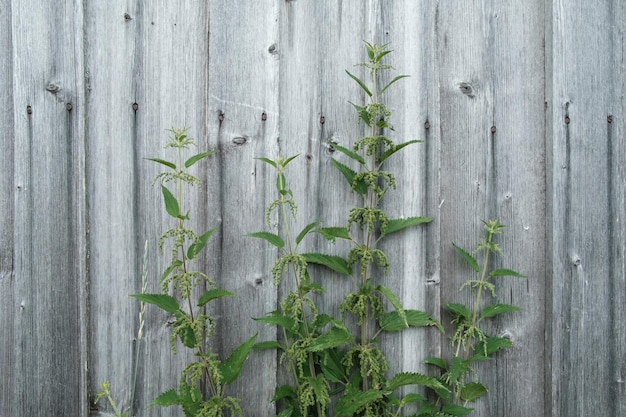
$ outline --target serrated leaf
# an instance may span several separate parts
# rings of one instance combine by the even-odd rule
[[[472,314],[471,312],[465,305],[456,303],[446,303],[448,304],[444,304],[444,308],[454,315],[459,316],[469,320]]]
[[[344,176],[347,181],[354,191],[361,195],[365,195],[367,192],[367,185],[364,181],[359,181],[358,183],[353,185],[355,176],[357,175],[355,171],[338,161],[332,158],[331,162]]]
[[[265,324],[272,325],[278,325],[289,330],[293,330],[295,323],[293,319],[278,312],[274,311],[275,312],[270,313],[263,317],[257,318],[253,318],[254,320]]]
[[[167,312],[174,313],[181,309],[177,301],[172,297],[168,295],[164,294],[131,294],[130,296],[139,300],[145,303],[151,304],[155,305],[160,308]]]
[[[197,239],[194,243],[189,246],[187,253],[187,259],[194,259],[202,250],[205,246],[208,240],[217,228],[213,228],[200,236]]]
[[[508,269],[498,269],[491,271],[489,275],[491,277],[496,277],[509,276],[523,278],[527,278],[526,276],[519,273],[515,271]]]
[[[405,147],[412,144],[424,142],[420,140],[412,140],[394,146],[383,153],[380,158],[380,163],[384,162],[387,159],[391,156]]]
[[[166,166],[174,170],[177,168],[175,164],[169,161],[164,160],[159,158],[146,158],[146,159]]]
[[[493,304],[484,308],[481,312],[481,318],[488,318],[493,317],[497,315],[521,310],[521,308],[513,305],[505,304]]]
[[[462,416],[472,414],[470,413],[474,410],[473,409],[453,404],[448,404],[443,406],[441,411],[446,414],[453,416]]]
[[[361,120],[366,123],[366,125],[371,127],[371,116],[370,114],[365,107],[361,106],[359,106],[349,101],[349,102],[355,109]]]
[[[403,219],[393,219],[389,220],[384,231],[383,236],[402,230],[409,227],[416,226],[422,224],[431,222],[434,219],[431,217],[427,217],[421,216],[419,217],[411,217]]]
[[[346,379],[345,369],[342,362],[344,354],[338,349],[329,349],[324,352],[324,357],[320,364],[325,377],[330,380],[334,382],[340,382]]]
[[[345,259],[338,256],[315,253],[306,253],[302,255],[306,262],[325,266],[339,273],[346,275],[351,275],[352,271],[349,265]]]
[[[312,341],[306,350],[312,352],[317,352],[336,347],[342,346],[352,342],[354,338],[346,328],[334,327],[327,332],[319,336]]]
[[[166,210],[169,215],[176,218],[180,218],[180,212],[179,205],[176,199],[172,193],[166,187],[162,185],[162,191],[164,199]]]
[[[367,404],[383,397],[383,392],[379,390],[371,390],[369,391],[353,391],[346,394],[338,400],[335,412],[337,417],[346,417],[354,415],[357,411]]]
[[[395,308],[396,312],[399,316],[399,318],[403,320],[403,324],[407,327],[409,326],[406,314],[400,301],[394,293],[388,288],[381,285],[376,288],[392,305]]]
[[[380,325],[381,329],[385,331],[399,331],[404,329],[407,327],[417,327],[436,326],[442,333],[444,330],[442,325],[430,315],[422,311],[416,310],[404,310],[407,326],[405,326],[405,322],[404,320],[397,311],[388,312],[381,318]]]
[[[326,227],[322,228],[315,229],[315,232],[321,234],[325,238],[330,241],[334,243],[336,238],[351,240],[351,237],[347,228],[345,227]]]
[[[361,155],[351,150],[340,145],[332,143],[332,148],[340,152],[361,164],[361,165],[365,165],[365,161]]]
[[[397,76],[392,80],[380,91],[379,95],[382,95],[386,89],[388,89],[392,84],[401,79],[406,78],[411,76],[407,75],[400,75],[398,76]]]
[[[257,350],[278,349],[282,349],[282,345],[276,341],[263,341],[265,342],[260,342],[253,345],[252,349]]]
[[[476,260],[467,252],[455,244],[453,243],[454,248],[460,253],[466,262],[475,272],[479,272],[479,266]]]
[[[437,357],[430,357],[424,360],[424,364],[428,364],[436,366],[441,369],[446,370],[447,370],[448,366],[446,361],[444,359]]]
[[[274,167],[274,168],[278,168],[277,164],[272,160],[264,157],[259,157],[254,159],[260,160]]]
[[[402,404],[414,403],[419,402],[427,401],[426,397],[423,396],[418,394],[413,393],[409,393],[402,398]]]
[[[212,150],[214,151],[210,151],[197,154],[187,159],[184,164],[186,168],[190,167],[200,160],[211,155],[215,154],[218,150]]]
[[[246,235],[246,236],[264,239],[273,245],[280,249],[284,247],[285,243],[283,239],[279,236],[275,234],[268,232],[256,232]]]
[[[178,394],[173,388],[169,390],[164,392],[157,396],[149,405],[152,406],[168,406],[177,405],[181,404],[181,399]]]
[[[300,232],[296,238],[296,245],[298,245],[309,232],[319,224],[321,223],[319,222],[314,222],[309,224]]]
[[[480,343],[476,345],[475,351],[479,355],[484,355],[485,349],[485,344],[486,342],[486,351],[488,356],[502,349],[507,348],[512,346],[512,343],[510,339],[498,337],[488,337],[485,342],[480,342]]]
[[[419,373],[411,372],[404,372],[395,375],[392,379],[388,381],[386,385],[386,389],[392,390],[392,391],[402,386],[411,385],[419,385],[434,389],[447,389],[438,379],[430,376]]]
[[[220,369],[222,376],[222,384],[228,385],[235,381],[240,373],[244,363],[247,359],[251,350],[254,345],[257,335],[254,335],[245,342],[238,346],[225,361],[221,364]]]
[[[173,270],[181,266],[182,266],[182,261],[178,260],[176,260],[164,271],[160,278],[160,282],[162,282],[170,275]]]
[[[468,362],[463,360],[459,356],[455,356],[451,358],[449,368],[449,377],[451,381],[458,381],[460,377],[466,373],[469,369],[469,365]]]
[[[215,288],[215,289],[208,290],[201,295],[198,301],[197,306],[201,307],[205,305],[212,300],[224,297],[236,296],[236,294],[232,292],[222,289]]]
[[[345,70],[348,75],[355,81],[356,81],[359,86],[364,90],[369,97],[372,97],[372,94],[368,87],[367,87],[363,81],[362,81],[357,77],[351,73],[349,71]]]
[[[488,393],[488,389],[480,383],[473,382],[465,385],[461,388],[460,393],[461,398],[465,401],[474,402]]]
[[[271,400],[273,402],[277,401],[277,400],[285,398],[294,397],[296,396],[296,392],[292,386],[288,385],[282,385],[284,386],[277,387],[274,395]]]

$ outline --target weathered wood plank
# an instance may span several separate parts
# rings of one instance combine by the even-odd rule
[[[506,258],[496,260],[493,266],[510,268],[520,271],[529,277],[526,281],[507,278],[498,282],[498,301],[518,305],[524,311],[499,318],[489,328],[494,335],[510,338],[515,346],[496,356],[496,361],[477,365],[478,377],[491,391],[487,398],[473,405],[476,416],[504,415],[511,416],[544,415],[543,401],[537,390],[543,384],[544,286],[545,254],[543,250],[545,206],[544,176],[543,77],[543,26],[542,1],[520,3],[488,4],[478,2],[440,5],[437,42],[440,59],[441,123],[441,286],[442,302],[469,301],[465,293],[455,296],[470,272],[452,249],[452,241],[471,250],[483,233],[481,220],[497,218],[508,227],[499,242]]]
[[[90,383],[93,394],[97,391],[99,382],[110,379],[116,400],[125,408],[133,395],[133,373],[138,359],[135,410],[144,409],[159,393],[178,386],[180,372],[194,356],[179,346],[177,356],[170,351],[168,315],[154,307],[148,306],[143,342],[136,344],[139,303],[127,296],[140,291],[144,242],[148,240],[148,293],[161,292],[159,277],[169,261],[169,242],[161,255],[158,249],[159,236],[174,224],[165,212],[159,187],[151,182],[161,167],[143,158],[154,157],[173,159],[177,155],[162,148],[169,134],[165,129],[189,127],[189,136],[195,138],[201,151],[206,150],[206,106],[207,30],[208,18],[206,5],[201,2],[174,4],[163,2],[129,5],[120,3],[93,3],[89,5],[88,57],[91,87],[89,117],[90,150],[89,154],[91,245],[91,293],[93,337],[91,347],[92,374]],[[207,218],[207,210],[198,202],[201,191],[191,190],[185,197],[184,210],[190,210],[191,221],[189,227],[199,231],[215,218]],[[156,415],[180,415],[179,407],[151,410]]]
[[[12,309],[14,329],[10,362],[4,362],[3,378],[13,381],[12,415],[38,415],[43,410],[50,414],[85,416],[87,411],[86,383],[85,286],[86,241],[84,175],[84,69],[81,39],[83,24],[81,3],[75,2],[56,4],[36,1],[25,7],[10,7],[10,24],[12,69],[13,117],[15,130],[13,152],[15,163],[14,168],[14,272]],[[26,112],[27,106],[31,106],[32,114]]]
[[[0,58],[0,89],[3,93],[0,97],[0,108],[6,109],[0,113],[0,124],[4,133],[0,138],[0,164],[3,168],[0,173],[0,210],[3,214],[0,218],[0,281],[0,332],[0,368],[4,376],[0,389],[0,415],[14,415],[14,403],[13,399],[15,391],[13,376],[14,370],[9,368],[7,364],[13,364],[14,346],[14,319],[18,310],[14,295],[14,270],[13,263],[15,246],[14,241],[14,205],[15,199],[14,172],[14,142],[15,138],[13,100],[13,59],[11,17],[11,1],[3,0],[0,3],[0,26],[7,29],[0,32],[0,50],[5,51]],[[26,108],[22,108],[22,114],[26,114]]]
[[[546,382],[551,387],[548,401],[553,415],[583,416],[592,414],[623,415],[626,409],[624,341],[626,337],[623,325],[626,284],[624,280],[624,150],[615,142],[621,142],[624,129],[624,72],[623,41],[625,9],[623,5],[612,2],[591,5],[584,2],[556,2],[549,9],[548,32],[552,41],[549,46],[548,73],[551,77],[546,95],[549,100],[548,123],[549,132],[551,217],[547,220],[550,234],[547,244],[552,261],[548,274],[553,280],[549,295],[551,324],[547,349],[551,355],[551,371]]]
[[[205,114],[210,145],[220,151],[210,169],[207,180],[211,183],[207,200],[210,216],[219,216],[221,229],[215,243],[217,271],[215,278],[219,287],[235,292],[238,296],[220,301],[215,347],[225,355],[254,334],[258,334],[258,341],[276,339],[275,329],[253,321],[251,317],[260,317],[276,309],[276,292],[270,272],[277,253],[264,241],[244,236],[249,233],[265,230],[265,207],[272,200],[275,182],[265,164],[254,158],[274,156],[280,139],[278,131],[279,119],[278,95],[280,47],[278,37],[278,3],[247,0],[238,2],[236,8],[229,1],[212,1],[209,5],[209,54],[207,94],[208,109]],[[239,379],[228,390],[229,394],[241,398],[245,415],[256,416],[274,415],[275,409],[270,400],[273,395],[276,381],[276,354],[271,351],[253,351],[246,363]]]

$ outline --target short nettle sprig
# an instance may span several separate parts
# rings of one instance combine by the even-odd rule
[[[489,359],[498,351],[512,346],[511,339],[489,335],[483,323],[496,316],[521,310],[518,306],[508,304],[494,303],[485,303],[485,296],[496,298],[494,279],[506,276],[526,278],[521,274],[510,269],[501,268],[489,270],[492,255],[501,254],[501,249],[494,239],[496,235],[501,234],[504,227],[497,219],[484,222],[485,237],[476,247],[473,254],[482,254],[482,267],[473,255],[456,245],[454,247],[474,273],[475,277],[465,281],[460,290],[469,290],[472,296],[472,305],[468,307],[459,303],[448,303],[443,306],[451,314],[455,332],[450,339],[453,349],[453,355],[450,360],[434,357],[426,359],[425,363],[433,365],[444,373],[440,379],[450,391],[436,391],[439,398],[436,404],[430,406],[432,413],[427,415],[438,415],[447,410],[449,415],[463,415],[452,413],[472,412],[467,406],[487,394],[488,388],[480,383],[472,364]]]
[[[154,182],[160,182],[166,212],[175,222],[175,226],[163,233],[159,240],[159,247],[162,252],[167,242],[171,242],[170,263],[161,276],[162,294],[137,294],[131,295],[144,303],[153,304],[172,315],[172,330],[170,342],[173,353],[177,353],[177,340],[186,348],[194,352],[196,360],[188,364],[181,373],[178,390],[171,389],[158,396],[150,405],[165,406],[180,405],[187,417],[214,417],[227,415],[238,416],[243,415],[238,399],[224,395],[224,387],[235,381],[254,343],[256,335],[249,339],[233,351],[223,363],[215,353],[206,348],[205,338],[213,336],[215,329],[214,318],[207,313],[206,308],[210,301],[235,294],[215,287],[215,283],[204,273],[193,269],[199,253],[204,249],[215,228],[199,234],[188,228],[186,224],[190,214],[184,210],[184,185],[196,187],[202,182],[187,169],[216,152],[210,151],[196,154],[184,160],[183,151],[194,145],[194,141],[186,135],[186,129],[170,129],[171,136],[165,147],[177,150],[177,161],[173,162],[158,158],[148,158],[170,170],[157,174]],[[210,288],[195,299],[194,289]],[[175,193],[167,187],[167,183],[174,183]]]

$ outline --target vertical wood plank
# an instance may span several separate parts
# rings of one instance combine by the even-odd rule
[[[158,248],[158,237],[174,224],[165,212],[159,185],[151,182],[161,168],[144,158],[176,159],[175,153],[163,149],[168,135],[167,129],[189,127],[188,135],[196,140],[199,148],[189,150],[190,154],[207,150],[206,108],[207,30],[208,18],[206,4],[199,2],[180,4],[161,2],[129,5],[125,2],[95,3],[89,5],[89,62],[91,87],[89,120],[90,142],[89,166],[90,180],[90,219],[94,229],[91,236],[92,258],[92,324],[94,333],[91,358],[93,366],[91,388],[94,393],[101,381],[110,380],[118,402],[128,408],[133,389],[135,366],[138,370],[135,397],[135,410],[142,410],[160,393],[178,386],[181,370],[193,359],[193,354],[180,346],[176,355],[171,352],[169,316],[153,306],[148,306],[143,341],[137,344],[139,302],[127,296],[140,291],[144,242],[148,240],[148,293],[161,292],[159,277],[169,263],[169,241],[161,255]],[[183,211],[189,210],[191,219],[187,226],[201,233],[215,218],[200,201],[204,190],[191,189],[185,192]],[[171,416],[181,413],[180,407],[152,408],[154,415]],[[214,272],[202,259],[200,268],[213,278]],[[192,172],[202,177],[204,172],[198,163]],[[103,402],[98,408],[111,411]]]
[[[272,198],[275,183],[264,163],[254,158],[274,156],[280,140],[278,131],[279,119],[278,93],[280,49],[278,35],[279,2],[262,2],[247,0],[238,2],[235,8],[229,1],[212,1],[209,5],[208,81],[206,118],[211,146],[219,149],[215,164],[209,170],[208,179],[212,184],[205,201],[211,214],[218,215],[221,228],[216,243],[218,273],[215,277],[218,286],[236,293],[236,297],[220,301],[215,346],[223,355],[227,355],[237,346],[256,333],[259,341],[276,339],[275,329],[250,320],[276,309],[276,289],[272,283],[271,268],[277,254],[263,241],[244,236],[249,233],[266,230],[264,223],[266,206]],[[274,404],[269,401],[274,394],[277,358],[274,351],[253,351],[242,371],[240,378],[228,389],[229,395],[241,398],[245,415],[262,416],[275,414]]]
[[[4,133],[0,138],[0,164],[3,168],[0,173],[0,210],[3,214],[0,218],[0,286],[0,332],[0,360],[3,376],[3,382],[0,387],[0,415],[14,415],[14,404],[13,399],[15,390],[12,365],[14,352],[14,322],[17,311],[17,304],[14,297],[14,270],[13,263],[15,246],[14,241],[14,203],[15,195],[14,172],[14,145],[15,137],[13,99],[13,59],[11,22],[12,16],[10,0],[1,0],[0,5],[0,26],[7,29],[0,32],[0,50],[6,51],[0,58],[0,91],[5,92],[0,97],[0,108],[6,109],[0,113],[0,124]],[[22,115],[26,114],[26,108],[22,107]]]
[[[548,71],[551,76],[548,90],[551,168],[550,175],[551,216],[548,225],[550,233],[548,242],[552,263],[549,272],[553,280],[549,295],[552,320],[547,348],[551,355],[551,371],[547,377],[551,388],[548,400],[553,415],[585,416],[590,414],[621,415],[626,409],[626,392],[624,388],[624,296],[626,289],[624,278],[624,152],[621,145],[616,148],[617,132],[623,132],[624,88],[623,38],[625,9],[623,5],[610,1],[592,5],[582,2],[567,2],[555,1],[548,11],[550,37]]]
[[[439,5],[438,48],[440,58],[441,124],[441,260],[442,302],[469,302],[466,292],[459,294],[458,289],[471,275],[452,247],[452,241],[471,251],[483,233],[481,220],[496,218],[508,226],[499,241],[505,256],[493,262],[493,266],[510,268],[528,275],[528,280],[508,278],[498,281],[497,302],[519,305],[524,311],[499,318],[488,326],[493,335],[509,338],[514,347],[497,355],[496,361],[477,365],[479,380],[491,389],[486,399],[471,405],[477,416],[502,415],[513,416],[544,415],[542,400],[528,401],[543,383],[544,286],[545,254],[543,249],[545,206],[544,176],[543,75],[543,17],[540,2],[469,2],[462,5]]]
[[[14,296],[12,306],[14,316],[11,367],[7,373],[13,384],[13,415],[37,415],[43,410],[54,415],[87,416],[86,380],[86,303],[86,244],[84,172],[84,70],[82,41],[83,19],[81,3],[73,2],[52,5],[47,2],[33,2],[27,7],[10,7],[12,41],[13,79],[14,161],[14,184],[18,187],[14,197]],[[32,115],[24,112],[28,105],[32,108]]]

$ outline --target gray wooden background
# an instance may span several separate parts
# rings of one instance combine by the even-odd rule
[[[409,147],[388,165],[401,181],[384,208],[394,216],[431,215],[434,223],[391,238],[384,247],[392,256],[392,270],[385,283],[403,296],[404,307],[426,310],[446,321],[441,304],[463,300],[458,288],[468,272],[452,248],[452,242],[470,248],[482,233],[481,219],[498,218],[508,227],[500,242],[506,256],[499,263],[528,275],[528,280],[505,279],[499,287],[500,301],[520,305],[525,311],[500,318],[491,330],[512,340],[515,346],[477,369],[491,393],[477,404],[474,416],[626,416],[625,146],[626,3],[619,0],[449,0],[272,0],[96,1],[0,0],[0,416],[106,416],[111,409],[91,405],[98,383],[108,378],[118,403],[128,404],[139,303],[126,295],[140,291],[144,240],[149,241],[150,291],[154,291],[165,260],[158,256],[157,238],[168,225],[158,187],[150,186],[158,167],[142,158],[168,156],[162,148],[169,128],[188,126],[201,151],[218,148],[221,152],[199,168],[206,185],[193,201],[192,214],[200,230],[219,225],[202,267],[222,287],[237,292],[239,297],[214,304],[219,336],[211,343],[225,353],[258,331],[260,340],[272,339],[274,330],[250,320],[274,309],[281,295],[268,275],[276,254],[263,242],[243,236],[262,229],[264,207],[274,189],[271,173],[254,157],[301,154],[290,166],[291,187],[299,204],[301,226],[317,218],[329,225],[343,225],[351,195],[330,162],[328,139],[349,147],[362,131],[348,102],[363,99],[344,69],[365,75],[352,64],[364,60],[363,40],[389,44],[396,52],[389,56],[398,73],[411,74],[387,95],[397,140],[422,139],[426,142]],[[161,416],[183,415],[177,408],[142,410],[159,393],[177,385],[179,369],[188,358],[169,354],[167,317],[149,307],[144,340],[141,344],[137,396],[142,415]],[[230,394],[241,397],[246,416],[271,416],[276,412],[270,400],[281,371],[272,352],[254,352]],[[448,341],[426,328],[382,340],[395,369],[424,371],[423,358],[446,351]],[[328,292],[338,298],[345,288],[324,276]],[[307,249],[330,250],[323,241],[312,239]]]

